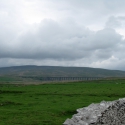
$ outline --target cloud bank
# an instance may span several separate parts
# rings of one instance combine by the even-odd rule
[[[23,65],[43,65],[78,66],[82,66],[114,69],[125,70],[124,64],[125,62],[125,27],[125,9],[124,7],[125,1],[121,0],[122,1],[112,0],[114,1],[97,0],[93,1],[91,0],[87,1],[83,0],[62,0],[35,0],[37,1],[29,0],[21,0],[23,1],[15,0],[10,1],[8,0],[1,1],[0,2],[0,63],[0,67],[6,66]]]

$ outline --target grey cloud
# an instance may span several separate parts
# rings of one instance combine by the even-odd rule
[[[112,16],[110,17],[109,17],[108,21],[106,23],[106,27],[114,28],[121,27],[122,24],[121,23],[118,19],[117,17]]]
[[[121,20],[125,21],[125,16],[119,16],[117,17],[120,21]]]
[[[122,40],[122,39],[121,35],[117,34],[114,29],[105,29],[95,32],[90,31],[92,30],[87,29],[84,27],[80,28],[78,24],[69,26],[69,23],[68,25],[66,24],[62,26],[63,25],[52,20],[46,20],[40,23],[38,27],[38,28],[35,32],[31,31],[29,31],[18,38],[19,43],[13,46],[10,46],[4,47],[5,51],[2,51],[0,55],[1,55],[1,58],[6,57],[12,58],[16,58],[43,59],[52,59],[61,60],[59,59],[68,60],[74,60],[88,57],[89,58],[93,56],[93,54],[97,54],[98,60],[101,56],[107,58],[112,55],[112,50],[115,50],[117,47],[117,43],[121,44]],[[108,50],[108,51],[104,53],[109,53],[107,54],[102,53],[107,50]],[[11,47],[10,48],[10,49],[7,48]],[[109,51],[110,49],[111,53]]]
[[[125,25],[125,16],[110,16],[108,20],[105,25],[107,26],[105,27],[114,28],[119,28]]]
[[[118,28],[124,29],[125,22],[124,24],[125,14],[124,16],[125,9],[124,7],[125,1],[111,0],[110,1],[100,0],[89,1],[83,0],[52,0],[38,0],[34,2],[33,0],[22,1],[12,0],[13,1],[5,0],[6,1],[1,0],[0,3],[0,66],[30,64],[44,65],[46,64],[50,65],[77,66],[84,66],[101,67],[105,68],[106,67],[113,68],[117,67],[121,69],[125,61],[124,58],[125,54],[125,41],[121,35],[117,31]],[[30,15],[26,15],[24,9],[28,9],[26,8],[29,7],[28,13],[32,8],[33,10],[31,12],[38,13],[39,17],[43,17],[40,23],[28,24],[27,23],[25,18]],[[98,28],[95,30],[93,26]],[[32,17],[32,13],[30,16]],[[121,67],[118,65],[122,65]],[[102,28],[98,27],[101,26]]]

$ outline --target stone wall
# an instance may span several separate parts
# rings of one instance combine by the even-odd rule
[[[96,104],[92,104],[87,107],[82,108],[77,110],[78,113],[74,115],[73,116],[71,119],[67,119],[63,124],[64,125],[125,125],[125,98],[117,100],[113,101],[111,101],[105,102],[107,101],[103,101],[100,103]]]

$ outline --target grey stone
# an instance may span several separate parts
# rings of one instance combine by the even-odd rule
[[[125,98],[124,98],[122,99],[121,99],[113,101],[102,101],[101,103],[95,104],[94,103],[90,105],[87,107],[82,108],[78,109],[77,110],[78,113],[74,115],[73,115],[71,119],[67,119],[63,124],[64,125],[125,125]]]

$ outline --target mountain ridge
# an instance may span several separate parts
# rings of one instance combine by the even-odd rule
[[[13,76],[31,76],[48,77],[125,77],[125,71],[117,70],[104,69],[100,68],[83,67],[74,67],[58,66],[44,66],[28,65],[24,65],[22,66],[18,66],[4,67],[0,67],[0,76],[6,75]]]

